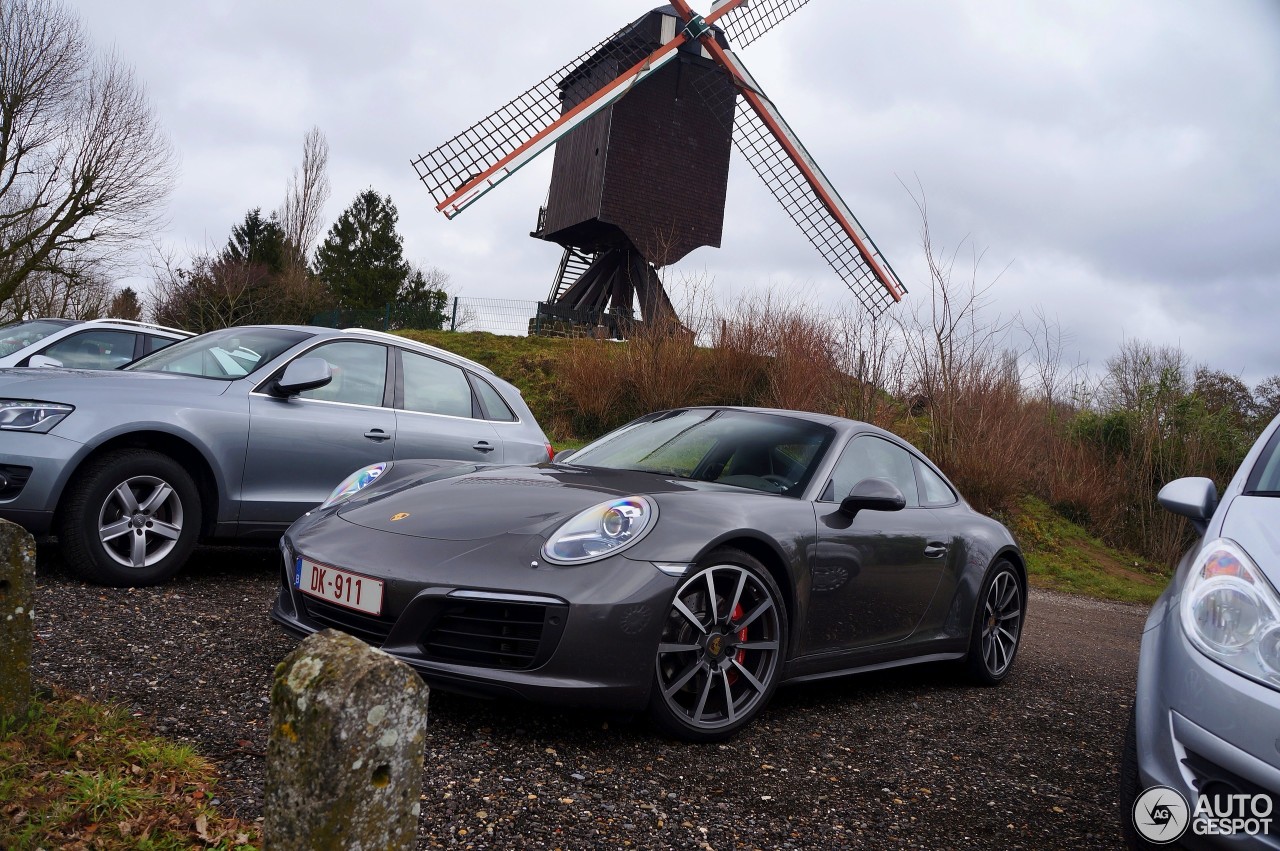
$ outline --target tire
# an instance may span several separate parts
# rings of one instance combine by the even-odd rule
[[[979,685],[992,686],[999,684],[1009,675],[1019,647],[1025,615],[1026,590],[1018,571],[1008,560],[1000,559],[990,567],[981,587],[976,605],[969,650],[964,662],[970,679]]]
[[[1122,750],[1119,777],[1119,802],[1121,829],[1126,847],[1132,851],[1150,851],[1159,847],[1145,840],[1137,831],[1133,818],[1133,809],[1141,788],[1137,762],[1136,723],[1136,709],[1131,708],[1130,718],[1127,726]]]
[[[771,698],[781,676],[788,629],[787,613],[783,596],[768,571],[752,556],[734,549],[724,548],[711,552],[682,583],[674,596],[655,655],[655,670],[650,703],[650,715],[656,725],[671,736],[691,742],[713,742],[726,740],[760,714]]]
[[[143,449],[113,451],[89,462],[76,475],[69,487],[60,511],[59,537],[67,564],[86,581],[113,586],[141,586],[159,584],[176,574],[189,556],[197,540],[202,517],[200,495],[190,475],[177,461],[159,452]]]

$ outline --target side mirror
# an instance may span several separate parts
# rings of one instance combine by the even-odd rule
[[[45,368],[60,368],[64,365],[60,360],[40,354],[30,356],[27,362],[28,367]]]
[[[1196,529],[1203,534],[1218,504],[1218,494],[1213,481],[1204,477],[1186,477],[1169,482],[1158,493],[1157,500],[1164,508],[1172,513],[1191,519]]]
[[[555,463],[561,463],[567,461],[571,456],[575,454],[576,450],[570,449],[567,449],[556,452],[552,461]]]
[[[850,517],[855,516],[860,510],[891,511],[902,510],[906,504],[905,496],[892,481],[884,478],[867,478],[857,483],[841,504],[840,511]]]
[[[280,378],[274,381],[270,389],[273,396],[290,397],[302,392],[327,385],[332,381],[333,375],[331,366],[325,359],[318,357],[301,357],[288,364]]]

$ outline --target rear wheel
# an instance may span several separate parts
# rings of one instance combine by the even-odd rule
[[[669,733],[687,741],[707,742],[725,740],[754,719],[768,703],[780,678],[787,631],[787,618],[782,595],[770,574],[756,559],[735,549],[715,550],[677,590],[656,652],[655,679],[649,710],[656,724]]]
[[[1019,573],[1011,563],[1002,559],[991,567],[979,594],[966,665],[971,678],[981,685],[996,685],[1005,679],[1010,671],[1020,643],[1025,609],[1025,590]]]
[[[66,561],[84,579],[101,584],[120,586],[154,585],[171,577],[181,568],[197,541],[201,515],[200,495],[191,477],[176,460],[153,450],[129,449],[109,453],[88,463],[70,485],[62,511],[59,535]]]

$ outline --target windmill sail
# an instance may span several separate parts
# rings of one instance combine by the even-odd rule
[[[741,49],[754,41],[772,29],[808,2],[810,0],[753,0],[750,3],[739,5],[725,11],[716,22],[723,30],[735,48]]]
[[[906,289],[881,252],[773,104],[733,52],[708,43],[712,55],[732,73],[738,82],[741,100],[749,107],[736,109],[733,132],[734,143],[807,238],[868,310],[877,312],[901,300]],[[708,87],[699,87],[699,91],[712,107],[716,93]]]

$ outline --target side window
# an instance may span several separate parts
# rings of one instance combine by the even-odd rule
[[[916,465],[923,490],[922,503],[929,506],[942,506],[951,505],[957,502],[957,498],[946,482],[924,463],[917,460]]]
[[[148,354],[166,347],[178,341],[171,338],[154,335],[145,335],[143,354]]]
[[[299,394],[303,398],[371,406],[383,405],[387,366],[387,350],[385,346],[369,343],[344,341],[325,344],[303,353],[301,357],[321,357],[329,363],[333,373],[333,378],[330,384]]]
[[[471,417],[473,413],[472,395],[470,386],[462,369],[433,358],[401,350],[403,381],[403,408],[408,411],[446,415],[458,417]]]
[[[842,501],[856,484],[864,479],[874,477],[890,479],[902,491],[908,507],[919,506],[919,500],[912,457],[909,452],[885,440],[869,436],[854,438],[846,448],[838,461],[829,483],[822,496],[825,501]]]
[[[506,422],[512,422],[518,419],[495,388],[482,379],[475,377],[472,382],[478,393],[489,419]]]
[[[62,339],[40,353],[59,361],[67,368],[113,369],[133,360],[136,335],[130,332],[113,330],[84,331]]]

